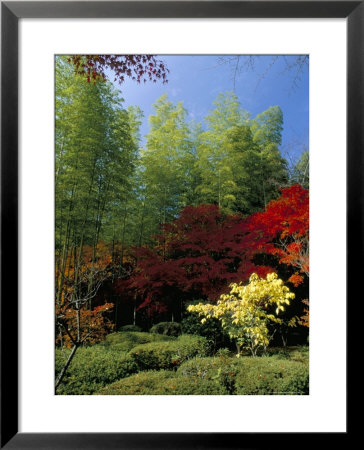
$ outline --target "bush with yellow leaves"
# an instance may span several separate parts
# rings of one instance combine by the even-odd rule
[[[190,305],[187,309],[191,312],[195,312],[204,318],[200,321],[203,323],[209,318],[214,317],[221,321],[222,326],[228,333],[231,339],[236,340],[238,353],[239,358],[241,348],[249,349],[252,355],[256,357],[258,349],[267,347],[269,343],[268,322],[281,323],[281,319],[277,317],[280,311],[284,311],[286,307],[295,296],[283,283],[274,272],[267,275],[266,279],[260,277],[254,273],[250,276],[249,284],[245,286],[240,283],[238,284],[234,283],[230,285],[230,293],[221,295],[216,305],[200,303],[196,305]],[[273,306],[275,313],[269,313]]]

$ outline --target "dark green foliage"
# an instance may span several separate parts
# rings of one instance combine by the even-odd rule
[[[150,330],[151,333],[155,333],[165,335],[172,336],[176,337],[182,334],[182,328],[180,323],[176,322],[161,322],[159,323],[154,325]]]
[[[309,393],[309,375],[308,366],[297,361],[283,360],[268,357],[254,358],[245,357],[240,359],[240,366],[235,381],[236,395],[282,395],[286,394],[295,395],[304,395]]]
[[[191,378],[178,375],[174,372],[168,371],[151,371],[138,374],[117,382],[100,390],[97,394],[100,395],[224,395],[228,394],[224,387],[214,382],[197,378]]]
[[[307,345],[299,345],[301,346],[297,346],[296,350],[300,352],[300,353],[307,354],[308,354],[309,350],[309,346]]]
[[[111,348],[115,351],[117,350],[127,352],[138,345],[150,343],[152,342],[169,341],[173,340],[173,338],[168,336],[154,334],[143,332],[116,332],[108,335],[102,343],[98,344],[107,348]]]
[[[131,325],[125,325],[119,328],[119,331],[122,332],[141,332],[142,330],[139,326],[130,324]]]
[[[231,351],[227,348],[219,348],[221,349],[217,350],[216,355],[218,357],[226,357],[224,358],[232,357],[233,355]]]
[[[210,351],[210,347],[208,342],[206,338],[200,336],[196,336],[185,334],[178,337],[171,345],[173,348],[177,357],[178,365],[185,361],[196,356],[205,356],[209,355]]]
[[[298,346],[296,347],[292,347],[280,348],[275,347],[267,348],[262,356],[268,356],[273,358],[282,360],[283,359],[287,359],[308,364],[309,360],[309,355],[308,346]]]
[[[173,362],[174,349],[167,343],[161,342],[156,343],[152,343],[139,345],[133,348],[130,352],[130,355],[140,371],[147,370],[172,369],[173,367],[172,360]]]
[[[268,357],[254,358],[250,357],[234,358],[218,357],[220,358],[196,358],[186,362],[179,367],[177,373],[183,376],[193,378],[197,377],[203,380],[213,381],[224,387],[230,394],[243,395],[295,394],[300,395],[308,394],[309,378],[308,365],[302,362],[285,360]]]
[[[200,358],[196,358],[186,362],[179,367],[177,373],[185,377],[196,377],[202,380],[208,380],[221,386],[230,394],[235,394],[235,377],[238,371],[238,365],[239,361],[235,358],[228,358],[224,356],[220,357]]]
[[[288,350],[283,348],[281,349],[274,348],[270,349],[269,348],[263,353],[266,353],[262,356],[268,356],[273,357],[279,359],[291,359],[291,354]]]
[[[156,342],[137,346],[132,349],[129,354],[140,370],[149,370],[172,369],[185,361],[198,355],[201,356],[207,356],[209,352],[209,346],[207,340],[203,337],[188,335],[183,335],[173,341],[169,342]]]
[[[308,394],[308,383],[309,379],[308,366],[309,354],[306,347],[293,347],[284,350],[277,348],[268,349],[269,356],[255,357],[232,357],[229,349],[223,348],[218,351],[215,357],[211,357],[210,347],[206,338],[194,335],[182,335],[177,338],[157,334],[136,332],[120,332],[109,334],[104,342],[90,347],[79,348],[62,382],[57,391],[58,395],[86,395],[95,393],[105,395],[261,395],[284,394],[299,395]],[[56,375],[61,371],[69,353],[56,349]]]
[[[226,366],[230,363],[236,366],[237,359],[229,359],[222,357],[209,357],[205,358],[197,357],[188,361],[187,361],[180,366],[177,371],[178,374],[188,377],[193,377],[197,376],[204,379],[212,379],[216,375],[219,368]]]
[[[294,361],[300,362],[306,364],[308,367],[309,361],[309,355],[308,346],[299,346],[297,347],[292,349],[290,353],[290,359]]]
[[[106,351],[102,346],[94,345],[96,346],[85,348],[79,348],[67,371],[65,376],[57,390],[57,394],[62,395],[87,395],[97,391],[104,386],[122,378],[127,377],[137,372],[137,367],[133,360],[124,353],[117,351]],[[56,350],[56,375],[62,369],[68,354],[63,354],[61,350]]]
[[[207,319],[205,323],[201,324],[201,318],[196,314],[189,313],[181,322],[182,329],[182,333],[196,335],[206,337],[212,348],[214,353],[219,347],[229,345],[230,341],[229,337],[225,334],[221,326],[221,322],[219,320],[212,318]],[[193,303],[199,303],[199,301]]]

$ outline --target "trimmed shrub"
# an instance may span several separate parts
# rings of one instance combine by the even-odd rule
[[[229,357],[229,359],[222,357],[221,358],[211,357],[204,358],[200,357],[196,357],[185,362],[178,368],[177,373],[183,376],[188,377],[199,377],[203,379],[214,379],[217,374],[219,369],[230,364],[233,365],[237,361]]]
[[[309,346],[298,346],[296,347],[287,347],[283,349],[281,348],[276,348],[272,347],[266,349],[264,356],[268,356],[273,357],[277,359],[288,359],[306,364],[308,364],[309,360]]]
[[[98,345],[105,348],[109,348],[115,351],[129,352],[133,348],[139,345],[154,342],[158,342],[171,341],[174,339],[171,337],[162,335],[154,334],[143,332],[116,332],[108,335],[105,340]]]
[[[235,378],[238,371],[238,367],[239,361],[235,358],[228,358],[224,356],[220,357],[198,358],[198,357],[188,361],[183,364],[178,368],[177,373],[182,376],[187,377],[198,378],[201,380],[209,380],[221,386],[229,394],[235,394]]]
[[[179,358],[180,362],[181,363],[196,356],[207,356],[211,354],[210,346],[207,339],[203,337],[184,334],[182,335],[175,341],[174,346],[176,350],[176,354]]]
[[[293,361],[300,362],[307,365],[309,364],[309,355],[308,346],[301,346],[303,347],[298,347],[291,352],[291,360]]]
[[[308,365],[300,362],[289,360],[281,360],[269,357],[252,358],[244,357],[239,359],[239,366],[235,381],[236,394],[241,395],[283,395],[287,394],[294,395],[304,395],[309,393],[309,374]]]
[[[176,375],[176,372],[166,371],[151,371],[139,373],[124,379],[105,387],[95,394],[98,395],[227,395],[228,393],[224,388],[216,383],[206,380],[202,380],[198,378],[190,378]]]
[[[120,352],[107,351],[98,344],[92,347],[82,348],[78,349],[63,379],[57,390],[57,394],[62,395],[74,395],[91,394],[104,386],[117,380],[131,375],[137,372],[137,367],[134,361],[124,353]],[[61,350],[56,350],[56,376],[63,367],[68,354],[63,354]]]
[[[129,356],[130,356],[137,366],[139,371],[148,370],[171,369],[173,368],[173,360],[174,350],[170,344],[165,342],[156,342],[136,346],[129,352]]]
[[[150,330],[151,333],[155,333],[165,335],[172,336],[176,337],[182,334],[182,328],[180,323],[176,322],[161,322],[159,323],[154,325]]]
[[[125,325],[120,327],[119,330],[121,332],[140,332],[142,331],[141,327],[140,327],[136,325],[131,324],[129,325]]]
[[[309,382],[308,365],[298,362],[286,359],[280,360],[270,357],[253,358],[253,357],[232,358],[220,357],[213,357],[211,358],[195,358],[182,364],[177,371],[178,375],[206,380],[214,381],[223,387],[229,394],[248,395],[255,395],[294,394],[301,395],[308,394],[309,388]]]
[[[176,367],[185,361],[198,355],[201,356],[207,356],[209,352],[209,346],[207,341],[205,338],[198,336],[183,335],[178,338],[169,342],[157,342],[136,346],[129,353],[129,355],[137,365],[140,370],[149,370],[172,369]]]

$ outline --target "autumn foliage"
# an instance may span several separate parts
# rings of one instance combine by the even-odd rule
[[[106,79],[106,71],[110,70],[114,72],[114,80],[120,84],[124,82],[126,77],[130,78],[139,83],[149,81],[155,82],[159,80],[166,84],[167,80],[167,75],[169,71],[164,63],[156,58],[155,55],[72,55],[67,60],[74,65],[76,73],[80,75],[85,76],[88,82],[95,82],[99,79]]]
[[[230,284],[230,293],[221,296],[216,305],[207,304],[189,305],[188,311],[196,312],[203,317],[201,321],[202,323],[211,317],[218,319],[231,338],[236,340],[238,351],[238,356],[240,356],[240,347],[246,348],[250,350],[253,356],[257,356],[257,350],[261,347],[267,347],[270,341],[268,326],[269,322],[281,323],[281,319],[278,316],[280,311],[284,311],[287,305],[295,298],[295,294],[290,291],[277,276],[277,274],[273,273],[268,274],[266,278],[260,278],[257,274],[253,273],[250,277],[249,282],[246,286],[234,283]],[[275,311],[271,312],[268,311],[272,306]]]
[[[106,303],[91,310],[90,310],[83,306],[80,311],[80,322],[81,326],[80,333],[80,342],[87,344],[94,344],[103,340],[107,334],[113,331],[114,325],[108,316],[114,306],[112,303]],[[63,322],[67,328],[67,333],[61,327],[61,332],[58,333],[56,343],[58,344],[62,344],[66,347],[72,347],[77,339],[76,337],[77,329],[77,309],[69,308],[64,311],[64,313],[58,316],[58,320]]]
[[[137,265],[129,284],[137,293],[142,300],[139,309],[145,308],[151,315],[161,313],[173,308],[173,302],[179,302],[193,298],[200,298],[215,302],[220,296],[228,291],[229,284],[235,282],[246,282],[254,271],[262,278],[276,268],[257,263],[256,256],[262,254],[273,255],[278,263],[297,269],[287,280],[296,287],[304,282],[304,275],[308,276],[309,267],[308,256],[309,221],[308,208],[308,191],[297,185],[291,187],[283,189],[281,197],[269,203],[264,211],[245,218],[238,214],[232,215],[224,214],[218,206],[205,204],[197,206],[187,206],[176,220],[163,226],[159,235],[155,236],[155,246],[134,249]]]
[[[280,197],[276,200],[270,202],[267,206],[265,211],[254,214],[249,220],[249,225],[251,232],[255,234],[256,240],[256,247],[258,251],[278,256],[280,263],[294,267],[298,270],[291,276],[289,281],[296,286],[303,282],[303,275],[309,275],[309,192],[299,185],[295,185],[288,188],[283,189]]]
[[[261,278],[278,269],[277,263],[291,268],[284,280],[297,287],[304,283],[309,271],[308,254],[309,223],[308,208],[308,191],[297,185],[282,190],[282,196],[269,203],[264,211],[245,218],[241,214],[226,214],[216,205],[206,204],[185,207],[178,218],[162,226],[159,234],[154,237],[154,245],[134,248],[129,256],[128,269],[123,275],[120,270],[126,264],[112,256],[109,248],[102,243],[98,244],[96,260],[92,248],[84,247],[81,266],[77,268],[71,259],[68,264],[60,309],[71,330],[76,328],[77,313],[71,300],[75,286],[75,266],[79,280],[79,292],[87,292],[91,286],[105,285],[104,281],[109,279],[110,293],[121,302],[133,302],[139,311],[145,311],[149,317],[181,310],[190,300],[199,299],[215,304],[222,294],[227,294],[231,283],[247,282],[253,272]],[[92,331],[87,342],[95,342],[102,339],[106,330],[111,330],[111,322],[107,317],[113,306],[108,299],[107,292],[101,288],[101,294],[93,302],[93,307],[82,305],[80,314],[83,337]],[[308,326],[308,304],[305,304],[304,314],[301,318],[301,325]],[[256,257],[263,254],[274,258],[266,266]],[[64,332],[62,338],[67,345],[71,342]],[[134,257],[134,269],[131,262]]]
[[[298,270],[287,279],[296,287],[304,282],[304,277],[309,277],[309,191],[298,184],[282,190],[281,197],[276,200],[270,202],[264,212],[257,213],[251,217],[249,221],[250,229],[255,233],[256,237],[257,248],[262,252],[278,256],[280,262]],[[305,306],[300,322],[305,327],[309,327],[309,302],[306,298],[303,302]]]
[[[262,276],[269,272],[269,267],[256,267],[252,262],[253,251],[246,222],[240,215],[226,215],[215,205],[200,205],[198,206],[187,206],[181,213],[180,217],[174,221],[163,226],[161,234],[156,236],[156,245],[152,248],[143,247],[135,249],[138,265],[132,283],[144,300],[140,307],[155,308],[158,301],[158,311],[165,311],[172,299],[190,296],[197,298],[204,298],[216,301],[219,296],[224,293],[231,282],[236,281],[247,280],[254,271]]]
[[[309,300],[307,299],[303,300],[302,299],[302,303],[307,306],[304,309],[303,313],[304,313],[301,317],[300,324],[308,328],[309,326]]]
[[[114,327],[109,314],[113,309],[114,305],[110,302],[105,302],[101,305],[94,305],[93,301],[99,288],[112,273],[112,260],[109,249],[102,242],[95,248],[85,246],[81,254],[68,255],[62,280],[56,277],[56,282],[62,285],[59,298],[56,303],[57,343],[70,347],[81,342],[91,344],[101,341]],[[95,257],[96,251],[99,256]]]

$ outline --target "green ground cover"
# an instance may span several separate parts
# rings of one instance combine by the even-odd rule
[[[268,348],[265,353],[257,357],[245,356],[238,358],[227,348],[220,349],[216,352],[207,339],[201,336],[183,334],[177,337],[154,333],[125,331],[111,334],[101,343],[78,349],[57,391],[59,395],[238,395],[304,395],[309,393],[308,347]],[[56,376],[63,366],[69,351],[57,349],[55,355]]]

